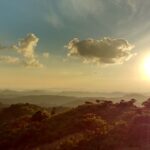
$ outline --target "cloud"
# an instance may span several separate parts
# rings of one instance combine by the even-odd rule
[[[37,37],[32,33],[31,33],[29,34],[25,37],[25,38],[18,41],[17,44],[12,45],[10,46],[6,46],[0,45],[0,50],[7,50],[7,54],[10,51],[14,50],[15,54],[16,57],[9,56],[8,54],[5,56],[1,56],[0,54],[0,62],[2,62],[10,64],[19,64],[29,68],[33,67],[35,68],[39,68],[43,67],[43,64],[41,64],[35,51],[36,51],[37,43],[38,45],[39,38]]]
[[[143,1],[137,0],[128,0],[126,1],[129,6],[131,7],[134,12],[136,12],[141,5],[141,2]]]
[[[53,13],[47,15],[45,18],[48,23],[50,23],[51,26],[57,28],[63,27],[63,23],[58,15],[53,12]]]
[[[20,59],[16,57],[6,56],[0,56],[0,62],[3,62],[9,64],[19,64],[20,63]]]
[[[62,13],[66,13],[64,14],[69,15],[71,12],[71,15],[80,17],[82,16],[84,17],[90,15],[98,15],[101,11],[102,13],[104,5],[103,2],[100,0],[91,0],[93,1],[89,0],[82,1],[80,0],[64,0],[59,3],[58,4],[61,11],[62,9]],[[69,13],[65,10],[69,10],[70,13]]]
[[[12,46],[13,49],[17,51],[17,53],[21,55],[22,57],[23,55],[23,58],[22,63],[27,67],[38,67],[40,68],[44,66],[39,62],[39,61],[35,53],[35,50],[37,46],[37,44],[39,40],[38,36],[37,38],[33,33],[31,33],[27,35],[24,39],[20,40],[17,44]]]
[[[135,54],[130,51],[135,47],[132,45],[127,41],[123,39],[104,38],[100,40],[91,39],[81,40],[81,41],[77,38],[75,38],[69,42],[66,47],[69,50],[68,55],[69,56],[79,57],[82,58],[84,63],[89,63],[108,64],[121,64],[130,59]]]
[[[65,27],[66,23],[68,24],[71,21],[76,22],[80,21],[85,22],[85,19],[89,18],[91,16],[96,19],[99,18],[100,14],[102,14],[104,8],[103,3],[101,0],[87,0],[83,1],[79,0],[63,0],[63,1],[56,2],[58,1],[50,2],[48,2],[44,4],[44,11],[46,10],[45,18],[46,22],[47,22],[53,27],[58,28],[56,29]],[[43,1],[42,4],[44,3]],[[67,22],[68,20],[69,22]]]
[[[0,50],[5,50],[7,48],[1,44],[0,45]]]
[[[48,52],[44,52],[43,55],[44,58],[49,58],[49,53]]]

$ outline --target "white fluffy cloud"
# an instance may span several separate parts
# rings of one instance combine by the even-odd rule
[[[11,46],[6,46],[0,45],[0,50],[7,50],[7,53],[11,50],[13,49],[14,50],[16,54],[14,55],[17,57],[11,56],[8,55],[8,54],[6,56],[1,56],[0,54],[0,62],[2,62],[10,64],[17,64],[22,65],[26,67],[32,67],[39,68],[43,67],[43,64],[40,63],[37,55],[36,54],[36,49],[39,39],[40,38],[36,37],[33,33],[28,34],[24,39],[23,39],[17,42],[18,43]]]
[[[66,46],[69,51],[68,54],[68,56],[74,56],[82,58],[84,62],[88,62],[103,64],[121,64],[130,59],[135,54],[130,51],[135,47],[132,45],[127,41],[123,39],[104,38],[100,40],[91,39],[81,40],[81,41],[77,38],[76,38],[72,40]]]
[[[23,39],[19,41],[17,45],[13,45],[13,49],[14,49],[20,54],[23,56],[23,60],[22,63],[27,67],[41,67],[43,66],[39,61],[35,53],[35,50],[37,46],[38,40],[39,42],[38,36],[37,38],[34,34],[30,33],[32,34],[28,34],[27,37],[26,37]]]

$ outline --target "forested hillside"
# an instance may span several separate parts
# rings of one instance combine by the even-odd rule
[[[94,100],[96,101],[94,103],[86,101],[84,105],[81,105],[75,108],[69,109],[65,109],[62,111],[57,111],[56,112],[57,108],[53,108],[49,109],[42,107],[30,104],[17,104],[3,109],[0,113],[0,149],[5,150],[72,150],[150,150],[150,143],[149,145],[150,138],[150,99],[149,99],[143,103],[142,107],[138,107],[134,104],[136,100],[132,98],[130,101],[126,101],[122,100],[118,103],[114,103],[111,101]]]

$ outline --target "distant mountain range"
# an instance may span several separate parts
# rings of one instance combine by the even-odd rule
[[[115,102],[117,102],[123,99],[124,100],[129,100],[133,98],[137,100],[137,105],[139,105],[144,101],[145,101],[149,98],[148,94],[132,93],[115,92],[111,93],[97,92],[90,92],[70,91],[66,91],[62,92],[56,91],[36,90],[26,90],[22,91],[12,90],[0,90],[0,102],[4,103],[5,104],[24,103],[31,103],[40,105],[45,106],[64,106],[75,107],[82,104],[86,101],[90,101],[94,102],[96,99],[103,100],[111,100]]]

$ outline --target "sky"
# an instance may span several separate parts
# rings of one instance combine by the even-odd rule
[[[150,21],[149,17],[150,11],[150,0],[87,0],[30,0],[0,0],[0,86],[1,89],[57,89],[63,90],[94,91],[112,92],[113,91],[134,91],[139,92],[148,91],[150,87],[150,52],[149,48],[150,38]]]

